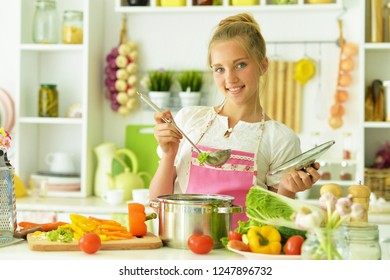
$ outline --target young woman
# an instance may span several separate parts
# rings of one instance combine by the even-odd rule
[[[260,78],[264,75],[268,67],[265,43],[258,24],[251,15],[244,13],[225,18],[218,25],[209,44],[208,53],[208,62],[213,72],[214,81],[224,98],[224,102],[214,107],[200,106],[182,108],[174,117],[175,122],[202,151],[232,149],[232,155],[226,163],[217,167],[202,163],[197,158],[197,153],[178,131],[163,121],[163,117],[174,119],[169,110],[154,115],[156,123],[154,133],[161,150],[161,161],[150,185],[150,193],[151,199],[161,195],[176,193],[195,193],[232,195],[235,199],[233,204],[245,206],[246,194],[251,186],[258,185],[294,199],[296,193],[310,188],[319,179],[318,164],[303,171],[292,171],[280,176],[268,176],[267,173],[301,152],[299,138],[292,130],[283,124],[270,119],[265,113],[259,101],[261,90]],[[236,227],[237,220],[247,220],[245,213],[233,215],[233,228]]]

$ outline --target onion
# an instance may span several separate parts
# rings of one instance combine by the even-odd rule
[[[115,57],[117,57],[119,54],[118,48],[116,47],[111,50],[111,54]]]
[[[330,126],[334,129],[338,129],[339,128],[343,125],[343,121],[342,121],[341,117],[337,116],[331,116],[333,117],[329,118],[328,122]]]
[[[342,70],[346,72],[350,72],[349,71],[353,70],[354,66],[354,62],[352,58],[350,57],[346,57],[348,58],[343,59],[340,64],[341,71]]]
[[[336,116],[340,117],[344,115],[345,111],[344,106],[342,104],[336,103],[331,106],[330,111],[331,116]]]
[[[356,44],[352,43],[346,43],[343,47],[343,54],[347,55],[345,56],[350,56],[350,57],[354,56],[358,54],[358,46]]]
[[[116,75],[115,75],[117,79],[123,80],[127,80],[129,76],[128,72],[124,69],[120,69],[116,71]]]
[[[131,47],[127,44],[122,44],[118,47],[118,51],[120,55],[127,56],[131,51]]]
[[[130,111],[130,109],[125,106],[124,107],[123,105],[118,108],[118,113],[124,116],[128,114]]]
[[[115,61],[117,66],[120,68],[125,68],[127,66],[128,62],[128,61],[127,57],[120,55],[117,57],[116,57]]]
[[[339,85],[343,87],[349,86],[352,81],[352,77],[349,74],[345,73],[343,73],[339,75]]]
[[[345,90],[337,90],[335,98],[337,102],[341,103],[346,102],[349,98],[349,93]]]
[[[116,98],[116,99],[118,102],[119,103],[122,105],[126,104],[129,98],[128,95],[124,92],[119,92]]]
[[[112,101],[111,104],[111,109],[115,111],[118,111],[119,107],[121,106],[118,102],[114,101]]]

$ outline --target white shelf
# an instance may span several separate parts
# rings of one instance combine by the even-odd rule
[[[277,5],[272,3],[272,1],[260,0],[258,5],[242,6],[234,6],[229,4],[229,1],[225,0],[223,1],[222,5],[203,5],[205,6],[192,5],[192,0],[187,0],[187,6],[169,7],[161,7],[158,0],[150,0],[150,5],[146,6],[128,6],[127,0],[116,0],[115,7],[115,11],[119,13],[182,13],[186,12],[193,13],[205,13],[236,12],[272,12],[302,12],[319,11],[323,12],[328,11],[340,11],[343,9],[342,0],[336,0],[335,3],[325,4],[314,4],[304,3],[307,1],[299,0],[297,4]]]
[[[390,128],[390,122],[365,122],[364,125],[365,128]]]
[[[62,124],[77,124],[81,125],[83,122],[81,118],[52,118],[34,117],[22,117],[19,119],[19,123],[30,124],[57,124],[55,125]]]
[[[364,48],[367,50],[390,50],[390,43],[365,43]]]
[[[20,46],[20,50],[25,51],[40,51],[44,52],[53,51],[82,51],[86,48],[85,45],[80,44],[76,45],[77,44],[72,45],[64,44],[21,44]]]

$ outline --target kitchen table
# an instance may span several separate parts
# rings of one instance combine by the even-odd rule
[[[80,251],[56,252],[47,252],[33,251],[29,250],[26,240],[19,243],[0,248],[0,259],[9,260],[33,259],[68,260],[82,259],[85,260],[110,259],[135,260],[242,260],[245,258],[240,255],[222,248],[213,250],[208,254],[204,255],[198,255],[193,253],[189,250],[164,247],[158,249],[140,250],[101,250],[93,255],[88,255]],[[382,256],[382,260],[390,260],[390,256],[389,252],[390,248],[390,225],[388,224],[379,225],[380,240],[385,242],[381,242]]]

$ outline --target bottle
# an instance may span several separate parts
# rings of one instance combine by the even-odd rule
[[[378,225],[374,224],[362,222],[352,222],[347,225],[346,230],[347,241],[349,245],[349,260],[381,260],[381,248],[379,242],[379,236]]]
[[[383,35],[385,43],[386,42],[390,42],[390,2],[388,2],[384,7],[384,37]]]
[[[345,132],[343,136],[343,159],[346,160],[350,160],[352,157],[352,136],[351,132]]]
[[[63,16],[62,35],[62,43],[67,44],[82,44],[83,42],[83,13],[80,11],[65,11]]]
[[[1,211],[0,220],[0,244],[5,243],[11,240],[15,231],[17,227],[16,216],[16,203],[14,181],[14,170],[7,158],[5,149],[2,147],[0,147],[0,207]],[[0,135],[1,138],[4,135]]]
[[[386,101],[385,110],[386,114],[385,119],[386,122],[389,122],[390,120],[390,80],[382,81],[385,94],[385,103]]]
[[[53,44],[58,43],[58,16],[56,8],[56,2],[48,0],[37,0],[35,4],[36,8],[33,19],[33,42],[40,44]]]
[[[58,93],[57,88],[55,84],[41,84],[41,86],[39,92],[39,108],[38,113],[39,117],[58,117]]]
[[[382,5],[383,0],[371,0],[370,6],[371,8],[371,42],[383,42],[383,3]]]

